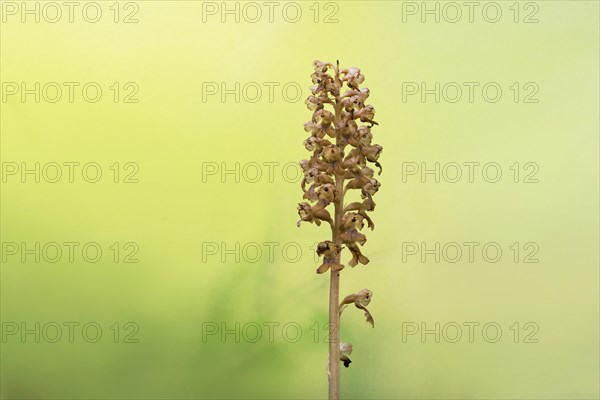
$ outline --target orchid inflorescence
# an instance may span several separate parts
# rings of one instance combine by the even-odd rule
[[[373,164],[381,175],[382,167],[378,160],[382,152],[382,145],[372,144],[372,128],[378,124],[374,119],[375,111],[372,105],[365,104],[371,91],[367,88],[359,88],[365,79],[359,68],[339,68],[339,62],[333,64],[316,60],[314,66],[312,93],[306,100],[307,108],[313,112],[312,119],[304,124],[304,129],[311,134],[304,142],[305,148],[312,153],[311,158],[299,161],[304,174],[301,184],[305,201],[298,205],[299,227],[303,221],[321,225],[322,221],[328,223],[332,231],[332,239],[319,242],[316,252],[324,260],[316,272],[320,274],[330,270],[332,274],[332,287],[338,288],[339,272],[345,267],[341,262],[341,253],[344,248],[348,249],[352,256],[348,263],[352,267],[361,264],[366,265],[370,260],[359,250],[367,241],[366,236],[361,232],[365,225],[373,230],[375,226],[368,213],[375,209],[373,198],[381,186],[375,177],[375,171],[368,165]],[[374,325],[373,319],[366,306],[370,301],[373,293],[365,289],[358,293],[348,296],[338,305],[338,298],[330,299],[330,315],[336,315],[339,324],[339,315],[344,306],[351,303],[364,311],[368,322]],[[349,355],[352,351],[352,344],[339,343],[339,358],[347,368],[350,363]],[[344,205],[344,196],[351,190],[360,190],[360,200]],[[334,211],[330,212],[332,203]]]
[[[297,225],[304,221],[320,225],[322,220],[334,227],[334,222],[327,208],[338,197],[343,197],[349,189],[359,189],[363,200],[346,205],[339,228],[341,241],[353,255],[348,264],[353,267],[359,263],[367,264],[370,260],[362,254],[358,245],[364,245],[367,239],[361,232],[365,219],[369,228],[374,229],[374,224],[367,212],[373,211],[375,207],[373,196],[381,185],[375,178],[373,169],[367,166],[367,162],[374,163],[381,174],[382,168],[378,161],[382,149],[382,145],[372,144],[371,128],[378,123],[373,120],[375,111],[372,105],[364,105],[370,93],[368,88],[358,88],[365,79],[358,68],[340,69],[330,63],[315,61],[314,66],[312,93],[306,100],[306,104],[313,113],[312,119],[304,124],[304,129],[312,134],[304,142],[306,149],[313,152],[311,158],[300,161],[304,175],[301,184],[306,202],[297,205],[300,218]],[[343,247],[329,241],[319,243],[317,254],[324,257],[324,263],[316,270],[321,274],[331,268],[341,270],[344,266],[334,261]],[[348,180],[342,192],[336,190],[336,184]],[[333,107],[334,113],[326,109],[326,105]],[[341,94],[345,83],[348,88]],[[359,126],[357,121],[367,124]],[[345,153],[349,145],[352,149]],[[335,139],[334,143],[328,139]]]

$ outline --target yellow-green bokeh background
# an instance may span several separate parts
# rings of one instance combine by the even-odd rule
[[[416,17],[402,23],[400,1],[338,1],[337,24],[313,23],[309,2],[301,2],[304,17],[296,24],[285,22],[277,12],[274,23],[220,22],[216,16],[203,23],[201,1],[139,1],[138,24],[114,24],[108,14],[98,23],[23,23],[11,18],[0,27],[2,82],[97,81],[106,89],[113,82],[138,82],[138,104],[113,104],[107,89],[101,102],[22,103],[15,97],[1,104],[1,158],[3,162],[99,162],[106,169],[115,161],[139,164],[138,184],[114,184],[108,178],[96,183],[20,183],[14,179],[2,184],[1,236],[3,242],[100,242],[105,249],[113,242],[138,242],[138,264],[114,264],[107,255],[98,263],[22,263],[13,257],[1,267],[1,317],[3,322],[97,321],[105,329],[115,321],[139,323],[138,344],[113,343],[107,330],[101,342],[22,343],[14,337],[2,344],[0,372],[2,398],[323,398],[326,394],[326,343],[314,343],[311,325],[327,323],[328,277],[315,275],[311,244],[327,238],[327,228],[308,225],[296,228],[296,204],[303,196],[297,184],[284,181],[278,168],[273,182],[223,182],[215,176],[202,183],[202,163],[293,162],[305,157],[303,124],[311,115],[301,102],[287,102],[277,90],[273,104],[264,97],[257,103],[211,100],[202,103],[202,82],[299,82],[308,94],[312,60],[319,58],[362,68],[380,126],[374,129],[375,141],[384,145],[382,187],[376,197],[375,232],[369,232],[364,250],[372,263],[343,271],[342,295],[367,287],[375,293],[370,307],[377,324],[372,330],[357,311],[343,317],[342,339],[354,343],[353,365],[342,371],[342,395],[347,398],[598,398],[598,108],[599,5],[596,1],[539,1],[538,24],[512,23],[508,2],[500,2],[505,14],[499,24],[486,23],[477,13],[475,23],[420,23]],[[421,183],[417,179],[401,182],[402,162],[499,162],[505,174],[499,183]],[[499,242],[506,252],[500,262],[421,263],[414,257],[402,263],[401,242]],[[498,103],[460,101],[455,104],[401,100],[402,82],[499,82],[506,91]],[[499,323],[504,330],[502,340],[450,343],[401,339],[402,321]],[[215,255],[202,262],[202,243],[297,242],[303,250],[301,261],[291,264],[277,252],[274,262],[236,263],[231,256],[224,264]],[[256,343],[223,342],[216,336],[202,342],[202,323],[297,322],[304,330],[299,342],[287,343],[277,329],[273,344],[265,336]],[[513,103],[508,87],[514,82],[536,82],[540,87],[538,104]],[[540,167],[538,184],[513,183],[508,168],[515,162],[536,162]],[[539,244],[538,264],[512,263],[508,245],[532,241]],[[512,343],[510,324],[537,322],[539,344]]]

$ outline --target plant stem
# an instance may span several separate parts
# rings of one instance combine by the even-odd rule
[[[329,379],[329,400],[340,400],[340,318],[339,305],[340,271],[331,270],[329,301],[329,363],[328,367]],[[336,189],[334,201],[334,224],[332,228],[332,241],[341,248],[342,242],[340,236],[340,229],[344,204],[343,200],[344,192],[344,184],[345,176],[335,171],[335,179]],[[334,127],[336,135],[336,145],[340,146],[340,133],[338,129],[339,120],[340,122],[342,105],[336,95],[334,106]],[[335,81],[341,86],[339,79],[339,65],[335,66]],[[337,264],[341,264],[341,251],[337,254],[336,261]]]
[[[329,314],[330,318],[329,367],[329,400],[338,400],[340,397],[340,363],[339,340],[339,313],[337,304],[339,291],[339,272],[331,271],[330,294]]]
[[[331,269],[329,301],[329,364],[328,368],[329,374],[329,400],[336,400],[340,398],[340,351],[339,347],[340,327],[339,299],[340,277],[340,271],[335,271]],[[334,225],[332,229],[332,241],[336,244],[341,246],[340,229],[339,229],[343,212],[343,185],[344,177],[336,174],[336,199],[334,200],[335,214]],[[340,264],[342,260],[338,252],[336,263]]]

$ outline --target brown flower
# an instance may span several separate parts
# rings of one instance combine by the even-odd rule
[[[331,226],[333,223],[330,214],[325,208],[326,204],[320,201],[316,205],[312,206],[308,203],[304,202],[298,204],[298,213],[301,219],[297,223],[298,228],[302,221],[314,223],[318,226],[320,226],[322,220],[330,223]]]
[[[345,367],[348,368],[351,362],[350,358],[348,357],[352,354],[353,348],[352,344],[348,343],[341,342],[340,345],[340,361],[342,361]]]
[[[344,212],[354,211],[358,211],[358,214],[362,216],[363,218],[367,220],[368,225],[371,230],[374,230],[374,224],[373,222],[367,213],[367,211],[373,211],[375,207],[375,203],[373,202],[372,197],[367,197],[361,202],[354,202],[349,204],[344,208]]]
[[[370,262],[369,258],[363,255],[360,250],[356,242],[347,242],[349,243],[344,242],[347,244],[347,248],[348,248],[352,255],[352,256],[351,260],[347,263],[352,267],[353,267],[359,264],[358,263],[365,265],[369,263]]]
[[[339,146],[335,145],[329,145],[331,146],[324,147],[322,153],[323,160],[330,163],[334,163],[339,161],[343,158],[343,154]]]
[[[370,304],[372,297],[372,292],[367,289],[363,289],[357,293],[346,296],[340,304],[340,315],[347,304],[351,304],[354,303],[355,307],[360,309],[364,311],[367,322],[371,324],[374,328],[374,320],[372,316],[366,307]]]
[[[342,75],[341,80],[347,83],[348,87],[355,89],[358,88],[358,85],[364,82],[364,77],[361,73],[359,68],[345,68],[340,71]]]
[[[321,274],[325,272],[330,268],[335,271],[339,271],[345,267],[338,262],[339,257],[342,247],[334,242],[328,240],[318,244],[316,252],[318,256],[323,256],[323,262],[321,266],[317,269],[317,273]]]

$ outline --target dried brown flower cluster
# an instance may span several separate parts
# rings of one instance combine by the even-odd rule
[[[364,104],[370,95],[369,88],[359,88],[365,79],[358,68],[339,69],[339,63],[333,64],[315,60],[314,67],[312,93],[306,100],[306,105],[313,113],[312,119],[304,124],[304,129],[311,134],[304,142],[305,148],[312,153],[311,157],[300,162],[304,175],[301,185],[305,201],[298,205],[299,220],[297,226],[303,221],[320,225],[324,220],[331,227],[332,239],[319,242],[316,252],[323,260],[316,273],[331,271],[329,305],[330,335],[329,358],[329,399],[339,399],[339,359],[347,368],[351,362],[349,357],[353,349],[352,344],[339,342],[339,321],[342,309],[347,304],[354,303],[356,307],[363,310],[368,322],[374,326],[374,319],[366,308],[372,297],[372,292],[367,289],[348,296],[339,304],[339,275],[344,266],[341,262],[341,252],[346,247],[353,256],[348,263],[352,268],[358,264],[366,264],[370,261],[359,249],[368,240],[362,232],[365,222],[369,228],[374,229],[374,224],[368,214],[375,209],[373,197],[380,187],[380,183],[375,179],[375,171],[367,165],[373,163],[381,175],[382,168],[378,161],[383,147],[372,143],[372,128],[378,123],[374,121],[375,110],[372,105]],[[360,190],[360,200],[344,205],[344,198],[349,190]]]
[[[372,197],[378,191],[380,184],[374,177],[374,172],[366,163],[374,163],[381,174],[382,168],[378,161],[382,149],[382,145],[372,144],[371,128],[378,123],[373,120],[375,111],[372,105],[364,105],[370,93],[368,88],[358,87],[365,80],[359,68],[339,69],[338,65],[318,61],[314,61],[315,72],[311,75],[314,85],[311,89],[312,95],[307,98],[306,104],[313,113],[312,119],[304,124],[304,129],[312,134],[304,142],[305,148],[313,153],[311,158],[299,162],[305,174],[301,184],[306,202],[300,203],[298,207],[299,217],[298,226],[304,221],[320,225],[322,220],[328,222],[333,229],[335,223],[328,208],[337,199],[341,201],[348,190],[353,189],[360,190],[362,201],[350,203],[344,209],[338,228],[340,232],[340,243],[325,241],[319,244],[317,254],[324,257],[324,262],[316,271],[321,274],[330,269],[341,270],[344,266],[337,261],[343,244],[350,250],[352,257],[348,264],[353,267],[359,263],[367,264],[370,260],[360,252],[360,248],[367,240],[365,235],[361,232],[365,219],[369,228],[374,229],[374,224],[367,212],[374,211],[375,205]],[[326,110],[327,105],[332,111]]]

